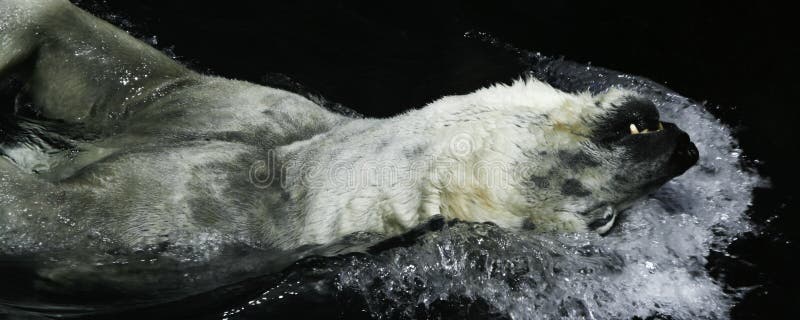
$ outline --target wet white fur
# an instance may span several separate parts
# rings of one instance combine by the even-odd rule
[[[613,89],[600,96],[565,93],[534,79],[525,79],[506,85],[498,84],[466,95],[444,97],[422,108],[385,120],[368,119],[352,121],[327,133],[280,148],[281,155],[289,155],[300,164],[314,163],[316,175],[303,177],[307,182],[288,185],[302,187],[293,193],[309,193],[303,206],[305,221],[302,230],[301,243],[325,243],[343,235],[358,231],[365,231],[394,234],[404,231],[435,215],[471,221],[486,221],[510,228],[521,227],[525,219],[531,219],[541,230],[581,231],[586,229],[586,222],[576,211],[585,208],[566,199],[555,191],[545,189],[537,191],[551,198],[537,202],[527,196],[530,187],[520,184],[525,175],[513,171],[529,161],[526,152],[551,152],[582,149],[591,129],[589,121],[606,111],[606,107],[633,93]],[[529,164],[527,173],[549,170],[560,165],[554,162]],[[609,177],[601,173],[581,179],[586,183],[602,186]],[[288,171],[299,180],[309,165],[302,165],[304,172]],[[492,172],[487,176],[475,172],[475,168],[487,169]],[[335,179],[332,175],[351,179],[347,181]]]
[[[591,218],[579,214],[613,193],[607,186],[610,170],[621,167],[614,157],[588,143],[594,120],[631,93],[616,88],[599,95],[564,93],[534,79],[518,80],[509,85],[499,84],[464,95],[444,97],[423,107],[388,119],[355,119],[337,115],[296,94],[252,84],[194,73],[118,29],[60,0],[0,0],[0,75],[38,51],[30,87],[32,97],[44,116],[70,123],[81,123],[113,133],[95,141],[81,142],[79,154],[36,155],[36,149],[5,151],[10,159],[0,159],[0,191],[7,195],[0,203],[5,238],[47,236],[99,232],[129,245],[145,245],[163,242],[192,244],[203,239],[235,239],[265,246],[292,248],[305,244],[326,243],[355,231],[397,235],[432,217],[492,222],[507,228],[518,228],[530,221],[538,230],[583,231]],[[554,172],[561,177],[578,179],[594,196],[579,198],[564,196],[556,186],[532,188],[525,179]],[[573,172],[563,167],[556,153],[581,150],[600,160],[599,167]],[[277,166],[266,168],[280,173],[280,181],[264,185],[252,176],[261,163]],[[30,210],[66,224],[37,224]],[[29,171],[33,168],[43,169],[37,175]]]

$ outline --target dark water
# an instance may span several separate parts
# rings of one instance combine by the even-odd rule
[[[100,278],[97,287],[84,280],[68,296],[52,296],[28,285],[35,276],[18,258],[4,270],[3,300],[10,301],[0,311],[18,315],[70,315],[93,318],[294,318],[302,316],[353,318],[606,318],[653,317],[686,319],[709,318],[780,318],[797,301],[795,262],[794,168],[796,110],[788,93],[798,89],[796,47],[789,47],[779,34],[791,26],[778,8],[700,5],[685,7],[670,5],[655,8],[590,6],[572,3],[530,5],[512,2],[489,4],[443,2],[421,6],[407,4],[385,7],[347,2],[278,4],[169,2],[143,1],[132,4],[81,0],[83,6],[171,53],[198,70],[296,89],[281,73],[333,102],[340,103],[369,116],[389,116],[447,94],[466,93],[493,82],[505,81],[529,72],[565,90],[598,90],[615,83],[647,90],[667,117],[672,117],[705,145],[706,163],[660,191],[635,209],[608,238],[574,235],[553,239],[504,231],[489,225],[432,223],[412,235],[375,245],[369,237],[350,239],[335,247],[283,255],[232,248],[223,260],[183,264],[153,282],[180,278],[182,271],[223,286],[183,287],[180,280],[169,290],[141,295],[108,291]],[[544,57],[562,55],[658,80],[687,96],[710,101],[703,107],[643,80]],[[146,252],[127,257],[161,271],[174,262]],[[213,274],[236,264],[252,266],[228,278],[215,280]],[[291,264],[295,258],[316,253],[334,257],[307,259]],[[731,135],[740,141],[741,151],[727,144]],[[756,168],[760,174],[736,171],[742,166]],[[289,266],[277,274],[270,266]],[[722,124],[705,114],[704,109],[722,120]],[[758,183],[758,176],[766,177],[771,184]],[[529,53],[543,50],[544,56]]]

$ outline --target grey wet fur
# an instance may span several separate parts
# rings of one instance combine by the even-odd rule
[[[240,242],[259,247],[295,248],[303,245],[325,243],[347,234],[364,231],[390,235],[402,233],[433,217],[494,222],[501,226],[546,231],[607,231],[617,214],[626,204],[681,173],[697,159],[687,135],[673,126],[634,136],[628,133],[628,124],[641,120],[641,129],[658,122],[655,106],[634,98],[635,93],[615,87],[600,95],[564,93],[533,79],[481,89],[470,95],[446,97],[427,106],[390,119],[360,119],[334,113],[297,94],[251,83],[197,74],[121,30],[62,0],[0,0],[0,78],[15,74],[24,79],[23,95],[29,96],[31,111],[49,122],[49,130],[59,132],[71,147],[45,152],[38,146],[6,146],[0,164],[2,243],[74,244],[97,238],[128,247],[199,244],[208,241]],[[446,163],[445,174],[473,173],[463,166],[495,161],[509,172],[530,168],[501,185],[491,186],[481,177],[447,186],[435,172],[438,164]],[[374,180],[367,172],[387,161],[404,176],[422,174],[410,184]],[[334,178],[339,169],[357,179],[362,185],[352,187]],[[629,119],[631,109],[640,116]]]

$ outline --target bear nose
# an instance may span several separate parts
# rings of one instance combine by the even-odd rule
[[[697,163],[699,157],[699,153],[694,143],[692,143],[688,134],[682,131],[680,131],[677,137],[677,141],[673,153],[670,158],[670,162],[675,168],[677,170],[676,175],[681,174]]]

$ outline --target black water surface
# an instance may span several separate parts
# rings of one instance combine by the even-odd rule
[[[639,5],[568,1],[537,2],[519,1],[440,1],[436,3],[332,1],[321,3],[306,0],[289,2],[236,1],[214,2],[141,0],[127,1],[80,0],[74,2],[143,38],[196,69],[220,75],[263,83],[268,73],[283,74],[326,97],[368,116],[386,117],[426,103],[443,95],[467,93],[481,86],[518,77],[523,67],[512,53],[465,36],[466,31],[484,31],[513,46],[647,77],[691,98],[708,101],[708,110],[733,128],[746,156],[772,184],[757,190],[750,216],[762,231],[737,240],[724,252],[712,252],[707,269],[731,289],[753,287],[734,308],[732,315],[734,319],[769,319],[788,318],[787,312],[800,302],[797,277],[798,205],[795,184],[800,176],[797,163],[798,113],[796,94],[800,91],[800,46],[796,40],[797,21],[793,9],[763,2],[757,3],[708,2],[689,4],[643,2]],[[342,292],[335,303],[343,308],[331,307],[332,301],[305,295],[281,305],[271,313],[331,317],[363,317],[363,302]],[[480,301],[443,301],[418,316],[447,318],[488,317],[497,313]],[[287,271],[289,279],[293,274],[313,275],[313,262]],[[11,105],[12,94],[2,93],[0,106]],[[4,130],[14,130],[10,125],[0,124]],[[170,315],[161,309],[155,315]]]

